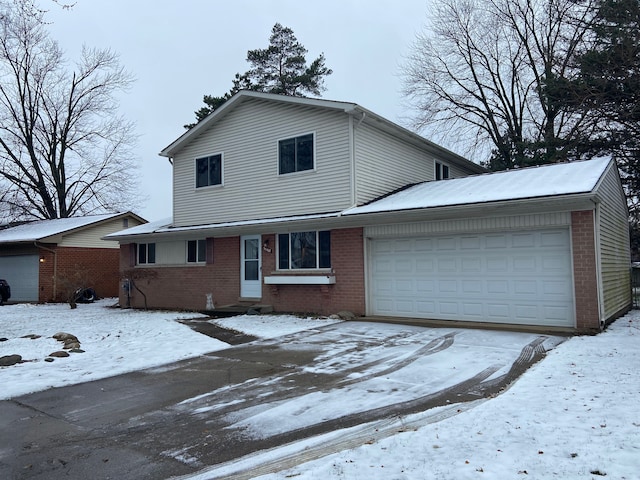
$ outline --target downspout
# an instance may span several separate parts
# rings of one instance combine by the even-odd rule
[[[603,331],[605,326],[604,297],[604,288],[601,267],[602,263],[602,254],[600,233],[601,213],[601,205],[600,200],[597,198],[593,200],[595,205],[594,226],[594,234],[596,254],[596,273],[598,292],[598,301],[599,325],[600,331]]]
[[[57,251],[49,248],[42,245],[39,245],[37,241],[33,241],[36,248],[42,249],[48,251],[52,253],[54,258],[53,277],[52,282],[53,288],[53,292],[52,296],[54,301],[57,297]]]

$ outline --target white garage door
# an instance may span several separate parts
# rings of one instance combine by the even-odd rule
[[[0,256],[0,278],[7,280],[11,288],[11,297],[10,301],[25,302],[33,302],[38,301],[39,269],[39,259],[38,255],[17,255],[15,256]]]
[[[371,241],[370,310],[373,315],[538,325],[574,326],[573,284],[572,280],[569,229],[553,229],[549,230],[443,236],[418,238],[375,239]]]

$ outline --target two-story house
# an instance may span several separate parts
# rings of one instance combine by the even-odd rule
[[[572,329],[594,329],[629,308],[628,247],[626,207],[615,163],[605,159],[495,174],[355,104],[243,91],[160,152],[173,163],[173,219],[109,235],[121,243],[121,271],[136,286],[121,294],[121,302],[137,306],[202,310],[245,302],[272,306],[275,311],[327,314],[347,310],[360,315],[556,326]],[[605,224],[612,246],[605,248],[601,225]],[[608,267],[614,280],[603,280]]]

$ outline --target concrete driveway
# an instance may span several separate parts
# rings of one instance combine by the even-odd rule
[[[391,434],[402,419],[438,406],[449,406],[450,415],[470,407],[472,402],[498,393],[564,338],[525,333],[423,327],[357,322],[344,322],[271,340],[256,341],[179,363],[82,384],[49,390],[0,402],[0,479],[93,479],[232,478],[248,478],[369,441],[372,435]]]

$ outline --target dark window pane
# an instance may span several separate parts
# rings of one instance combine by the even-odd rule
[[[195,241],[188,241],[187,244],[187,261],[191,263],[196,262],[197,254],[197,242]]]
[[[196,167],[197,171],[196,176],[196,187],[203,187],[208,186],[208,158],[201,158],[196,160]]]
[[[279,143],[279,173],[282,174],[290,173],[295,171],[295,145],[296,147],[295,139],[289,139],[285,140],[281,140]]]
[[[449,177],[449,167],[446,165],[442,165],[442,179],[448,179]]]
[[[330,231],[322,231],[318,233],[319,239],[319,268],[331,268],[330,240]]]
[[[291,268],[316,268],[317,264],[316,259],[316,232],[296,232],[291,234]]]
[[[251,260],[259,258],[259,241],[256,239],[249,239],[245,241],[245,260]]]
[[[147,263],[154,263],[156,262],[155,249],[156,245],[155,243],[151,243],[149,244],[148,245],[148,252]]]
[[[296,139],[297,148],[296,149],[296,171],[301,171],[313,169],[313,134],[309,134]]]
[[[249,260],[244,262],[245,270],[245,280],[259,280],[258,271],[258,260]]]
[[[216,155],[209,158],[209,185],[218,185],[222,184],[222,155]]]
[[[279,260],[278,267],[280,269],[289,269],[289,234],[278,234],[278,256]]]
[[[198,240],[197,243],[197,261],[200,262],[206,262],[206,240]]]
[[[143,264],[147,263],[146,246],[146,244],[139,244],[138,247],[138,262],[139,264]]]

